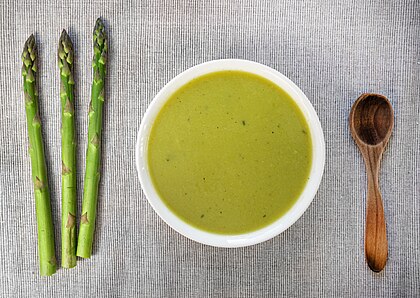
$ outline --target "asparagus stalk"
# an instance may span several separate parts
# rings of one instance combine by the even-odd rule
[[[35,201],[38,236],[38,244],[40,268],[40,274],[43,276],[50,276],[56,272],[56,259],[55,254],[54,231],[52,219],[50,197],[48,186],[47,174],[42,137],[40,116],[39,115],[38,96],[36,84],[37,60],[37,52],[35,39],[32,34],[26,41],[22,55],[23,66],[22,71],[26,113],[29,142],[29,150],[31,161],[32,175],[32,179],[34,186]]]
[[[77,250],[77,256],[88,258],[91,256],[96,217],[96,213],[98,190],[100,175],[101,136],[102,124],[102,112],[104,100],[104,84],[106,68],[107,52],[107,38],[103,22],[99,19],[97,19],[93,34],[94,51],[93,64],[93,80],[91,92],[91,100],[89,110],[88,143],[86,161],[86,168],[84,184],[84,190],[82,206],[82,213],[79,232]]]
[[[72,42],[66,31],[63,30],[59,40],[58,53],[58,64],[60,72],[60,94],[62,121],[61,129],[62,141],[62,222],[61,226],[62,236],[62,267],[67,268],[71,268],[76,266],[76,224],[75,220],[77,199],[76,198],[76,149],[75,136],[74,113],[74,88],[73,65],[73,59],[74,55]]]

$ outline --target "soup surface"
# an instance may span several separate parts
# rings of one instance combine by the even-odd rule
[[[288,94],[267,79],[249,73],[237,71],[221,71],[196,78],[174,92],[159,113],[152,127],[148,143],[148,164],[152,181],[160,196],[169,209],[184,221],[198,228],[209,232],[221,234],[241,234],[259,229],[272,223],[286,213],[298,199],[307,182],[312,162],[312,148],[310,132],[303,114]]]

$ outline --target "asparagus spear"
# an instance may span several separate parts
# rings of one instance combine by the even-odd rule
[[[40,274],[43,276],[50,276],[56,272],[56,259],[55,254],[54,231],[52,219],[50,197],[48,186],[47,173],[45,161],[38,102],[38,95],[36,86],[37,58],[37,52],[35,39],[32,34],[26,41],[22,55],[23,66],[22,71],[26,113],[29,142],[29,150],[32,168],[32,178],[34,186],[35,202],[37,223],[38,235],[38,244],[40,268]]]
[[[76,224],[75,220],[76,212],[76,152],[74,114],[74,89],[73,66],[73,59],[74,55],[72,42],[66,31],[63,30],[59,40],[58,53],[58,63],[61,81],[60,88],[60,94],[62,121],[61,131],[62,139],[62,222],[61,226],[62,236],[62,266],[65,268],[71,268],[76,266]]]
[[[93,34],[94,51],[93,64],[93,80],[91,92],[91,100],[89,110],[88,143],[86,161],[86,168],[84,184],[84,189],[80,227],[77,248],[77,256],[85,258],[89,258],[91,255],[93,240],[93,235],[95,227],[97,199],[100,176],[100,163],[102,119],[102,112],[104,100],[104,84],[106,68],[107,52],[107,38],[103,22],[99,19],[97,19]]]

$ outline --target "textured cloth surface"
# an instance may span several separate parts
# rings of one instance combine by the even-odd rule
[[[419,0],[405,1],[259,1],[83,1],[69,0],[62,3],[55,1],[3,1],[0,7],[0,83],[2,94],[0,101],[0,296],[64,296],[213,297],[420,297],[420,123],[420,55],[419,51],[420,5]],[[305,214],[287,231],[267,242],[247,248],[227,249],[208,247],[189,240],[169,228],[154,212],[142,193],[134,162],[136,137],[143,114],[154,95],[175,75],[198,63],[221,58],[243,58],[263,63],[285,74],[303,90],[316,109],[324,130],[326,143],[326,168],[319,191]],[[62,29],[67,28],[76,49],[76,95],[78,158],[78,196],[81,203],[86,144],[88,103],[90,98],[92,43],[91,33],[97,16],[104,17],[110,40],[110,49],[103,138],[103,166],[93,258],[79,261],[76,268],[69,270],[61,269],[51,278],[39,278],[35,212],[22,89],[20,54],[27,36],[35,32],[39,50],[39,77],[41,114],[51,190],[58,259],[60,259],[61,166],[59,80],[56,58],[57,42]],[[382,163],[381,178],[389,240],[389,259],[385,270],[379,274],[372,273],[365,264],[363,247],[366,185],[364,163],[349,133],[348,116],[352,103],[362,92],[379,92],[389,97],[395,110],[395,129]]]

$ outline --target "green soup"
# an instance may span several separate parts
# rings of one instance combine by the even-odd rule
[[[182,220],[202,230],[220,234],[241,234],[259,229],[272,223],[286,213],[298,199],[307,182],[312,162],[312,147],[310,133],[302,112],[287,93],[268,80],[250,73],[235,71],[222,71],[198,77],[182,87],[172,95],[159,113],[152,127],[148,144],[148,163],[151,177],[154,185],[164,203]]]

